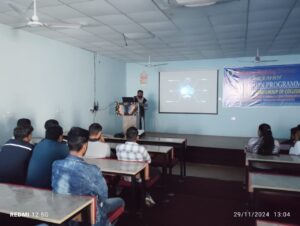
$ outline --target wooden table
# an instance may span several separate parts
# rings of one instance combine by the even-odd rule
[[[284,155],[286,154],[278,155],[261,155],[253,153],[246,152],[245,164],[246,170],[246,186],[248,186],[249,182],[249,174],[252,170],[253,169],[253,165],[256,165],[256,170],[258,170],[258,163],[260,167],[265,167],[263,166],[269,167],[269,171],[272,171],[272,167],[274,168],[276,165],[276,169],[280,170],[281,172],[284,170],[290,174],[294,174],[298,171],[300,175],[300,156],[292,155]]]
[[[82,211],[87,208],[92,208],[92,206],[95,198],[86,196],[80,196],[62,195],[54,193],[48,190],[16,185],[4,184],[0,183],[0,213],[8,214],[12,217],[22,217],[36,220],[49,223],[57,224],[61,224],[66,221],[70,219]],[[92,210],[88,213],[93,214]],[[92,215],[91,219],[95,217]]]
[[[298,225],[293,224],[281,223],[268,221],[260,220],[256,220],[256,226],[300,226]]]
[[[185,158],[187,147],[187,140],[184,138],[168,138],[154,137],[150,137],[146,136],[138,140],[137,143],[145,145],[150,145],[167,146],[171,146],[175,149],[175,153],[177,151],[179,152],[180,168],[180,173],[181,177],[186,176],[186,158]],[[111,143],[123,143],[127,142],[125,138],[116,138],[111,135],[104,135],[105,139],[106,142]]]
[[[286,192],[295,192],[300,193],[300,177],[296,176],[282,175],[273,174],[259,173],[250,173],[249,176],[249,180],[248,191],[253,193],[255,189],[264,190],[270,190]]]
[[[103,173],[116,174],[121,175],[134,177],[141,173],[143,173],[148,164],[143,162],[139,162],[121,161],[113,159],[102,159],[88,158],[84,158],[85,161],[90,164],[93,164],[99,167]]]
[[[259,194],[262,195],[266,195],[270,196],[271,195],[275,197],[288,197],[289,199],[293,197],[298,199],[300,196],[300,177],[296,176],[282,175],[277,174],[257,173],[249,173],[249,181],[248,190],[250,193],[251,204],[253,212],[260,209],[257,208]],[[284,213],[285,211],[286,216],[291,216],[293,213],[286,209],[281,209],[282,205],[281,201],[278,201],[278,206]],[[270,213],[274,218],[274,212]]]
[[[132,195],[133,201],[136,197],[136,193],[135,192],[137,184],[136,181],[136,176],[139,174],[142,180],[142,200],[141,198],[142,203],[144,202],[145,192],[145,176],[145,172],[148,168],[148,164],[143,162],[139,162],[121,161],[113,159],[102,159],[88,158],[84,158],[87,163],[95,165],[99,167],[103,173],[104,174],[112,174],[116,175],[129,176],[131,177],[132,191]]]
[[[170,166],[171,168],[172,161],[174,157],[174,154],[173,147],[169,146],[165,146],[149,145],[143,145],[149,153],[152,153],[159,154],[163,155],[164,159],[163,163],[156,166],[162,167],[163,171],[162,173],[163,177],[163,184],[166,185],[166,181],[167,171],[168,166]],[[119,143],[113,143],[107,142],[107,144],[111,147],[109,148],[116,149],[117,144]],[[153,162],[152,160],[152,162],[151,165]]]
[[[245,165],[248,166],[252,164],[253,162],[268,163],[277,163],[293,165],[296,164],[300,164],[300,156],[294,155],[261,155],[247,152],[246,155],[246,160]]]

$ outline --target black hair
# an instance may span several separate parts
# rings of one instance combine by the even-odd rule
[[[61,126],[50,126],[52,127],[48,127],[46,131],[46,137],[44,138],[51,140],[57,141],[62,134],[63,136],[63,130]]]
[[[22,118],[18,119],[17,123],[17,127],[30,126],[31,126],[31,120],[26,118]]]
[[[295,135],[298,130],[300,130],[300,127],[294,127],[290,129],[290,134],[291,140],[294,135],[295,137]]]
[[[269,125],[265,123],[259,125],[260,136],[262,137],[262,141],[259,146],[258,149],[258,154],[267,155],[271,155],[273,151],[274,147],[274,140],[271,129],[270,125]]]
[[[137,93],[140,93],[138,92],[143,93],[143,90],[138,90]]]
[[[98,123],[94,123],[90,125],[89,128],[89,135],[92,136],[90,135],[95,135],[102,131],[102,126]]]
[[[27,137],[31,134],[32,134],[33,128],[32,126],[18,126],[20,127],[16,126],[18,127],[14,128],[14,136],[16,140],[22,140]]]
[[[46,121],[44,125],[44,127],[46,130],[50,127],[55,126],[59,126],[59,122],[57,120],[53,119],[50,119]]]
[[[138,135],[138,131],[136,127],[131,127],[127,129],[126,134],[126,138],[129,140],[134,140],[136,139]]]
[[[68,144],[69,150],[73,151],[77,151],[77,152],[81,150],[84,144],[88,142],[89,137],[89,133],[87,130],[77,127],[72,127],[68,134]]]

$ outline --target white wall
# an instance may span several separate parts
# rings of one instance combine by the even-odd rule
[[[103,127],[104,133],[113,134],[118,132],[122,132],[122,117],[115,115],[115,102],[118,101],[120,102],[122,96],[125,96],[126,92],[126,63],[117,63],[116,61],[109,58],[101,57],[97,57],[97,99],[99,103],[101,111],[96,115],[96,121],[100,123]]]
[[[269,123],[272,127],[273,133],[275,137],[282,138],[289,136],[290,128],[300,123],[300,107],[270,107],[248,108],[223,108],[222,103],[222,97],[223,75],[225,67],[232,67],[253,66],[256,64],[243,62],[253,60],[253,58],[238,58],[234,59],[223,59],[205,60],[187,61],[169,62],[168,65],[157,68],[146,68],[137,64],[132,63],[127,65],[127,95],[130,96],[134,95],[138,89],[144,90],[144,94],[149,102],[149,109],[146,116],[146,128],[148,131],[193,134],[213,135],[228,136],[242,136],[247,137],[256,136],[258,125],[263,122]],[[202,70],[219,69],[219,75],[218,95],[220,99],[218,106],[218,115],[194,114],[158,114],[158,71],[195,70]],[[300,64],[300,55],[291,55],[285,56],[261,57],[264,59],[278,59],[277,65],[285,64]],[[148,75],[148,83],[144,85],[140,85],[140,75],[144,70]],[[237,120],[231,120],[233,116]],[[259,65],[268,65],[262,63]]]
[[[93,120],[93,116],[89,110],[93,103],[93,74],[94,66],[93,53],[55,41],[19,30],[12,30],[9,26],[0,25],[0,145],[12,136],[13,129],[16,124],[16,120],[21,117],[26,117],[32,120],[34,128],[34,136],[44,136],[43,123],[50,118],[54,118],[60,121],[66,131],[72,126],[81,126],[86,128]],[[97,79],[106,82],[117,74],[125,79],[125,64],[113,60],[105,59],[99,70],[105,69],[105,73],[97,72]],[[121,83],[114,86],[116,93],[122,96],[125,92],[125,85]],[[112,101],[113,98],[105,92],[101,92],[96,96],[101,100]],[[108,130],[113,131],[118,131],[117,125],[107,123]],[[103,112],[100,113],[104,116],[99,118],[100,122],[112,120]],[[102,83],[102,87],[106,86]]]

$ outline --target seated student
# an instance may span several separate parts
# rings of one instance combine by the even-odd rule
[[[24,184],[26,180],[27,170],[30,159],[33,146],[30,142],[32,138],[32,134],[33,128],[32,126],[23,126],[14,128],[14,139],[11,139],[4,144],[1,149],[0,154],[0,182],[19,184]]]
[[[21,118],[19,119],[18,119],[17,123],[17,127],[26,126],[33,126],[31,124],[31,120],[26,118]]]
[[[300,155],[300,126],[299,124],[296,128],[295,138],[295,142],[293,146],[293,147],[290,148],[289,153],[289,154],[294,155]]]
[[[291,127],[290,134],[290,139],[288,140],[282,141],[281,144],[294,145],[295,141],[295,136],[297,129],[297,127],[293,127],[292,129]]]
[[[35,187],[51,189],[52,163],[56,160],[63,159],[68,156],[69,152],[68,148],[66,144],[61,143],[63,131],[62,127],[58,126],[54,126],[50,127],[47,127],[46,133],[46,137],[39,143],[35,147],[33,151],[31,159],[29,164],[28,169],[26,184]]]
[[[18,118],[17,125],[15,126],[19,127],[32,126],[31,124],[31,120],[26,118],[20,118],[19,120]],[[16,138],[14,136],[13,135],[12,139]]]
[[[245,148],[247,150],[246,151],[259,154],[265,155],[278,154],[280,149],[280,145],[278,141],[273,138],[271,129],[270,125],[264,123],[259,125],[258,134],[259,137],[255,138],[251,138]]]
[[[101,125],[97,123],[94,123],[90,125],[89,130],[89,139],[87,152],[85,156],[87,158],[103,158],[110,157],[111,153],[110,150],[110,146],[107,144],[106,144],[102,135],[102,127]]]
[[[62,194],[83,195],[88,195],[97,196],[96,215],[96,225],[105,226],[109,224],[107,215],[122,206],[124,206],[124,201],[120,198],[108,198],[108,190],[106,182],[101,171],[97,166],[86,163],[83,158],[86,152],[88,144],[88,139],[89,135],[88,131],[74,126],[68,133],[68,144],[70,152],[70,155],[63,160],[58,160],[53,163],[52,170],[52,187],[54,192]]]
[[[59,126],[59,122],[57,120],[53,119],[50,119],[46,121],[44,125],[45,130],[46,130],[50,127],[57,126]]]
[[[144,146],[140,145],[136,142],[138,139],[138,132],[137,128],[133,127],[131,127],[127,129],[126,134],[127,141],[125,144],[121,144],[117,145],[116,149],[116,153],[118,160],[129,161],[141,161],[146,162],[150,164],[151,162],[151,158],[148,152]],[[149,193],[146,193],[146,196],[145,201],[147,206],[155,205],[155,203]],[[124,179],[127,180],[127,178]]]

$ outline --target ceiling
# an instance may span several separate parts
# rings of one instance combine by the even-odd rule
[[[157,62],[164,61],[206,59],[253,56],[257,53],[255,49],[259,48],[261,55],[273,55],[300,54],[300,0],[239,0],[210,6],[187,8],[189,7],[177,7],[166,4],[168,0],[37,0],[37,13],[41,22],[50,23],[80,23],[85,25],[78,29],[51,29],[43,27],[31,28],[25,28],[24,30],[78,47],[99,53],[106,56],[128,62],[145,62],[150,55],[152,60]],[[6,0],[0,0],[0,23],[14,27],[26,22],[9,7]],[[152,38],[132,40],[128,39],[124,40],[123,33],[148,33],[153,34]],[[25,10],[31,4],[33,0],[10,0]],[[27,14],[29,17],[34,13],[29,9]]]

